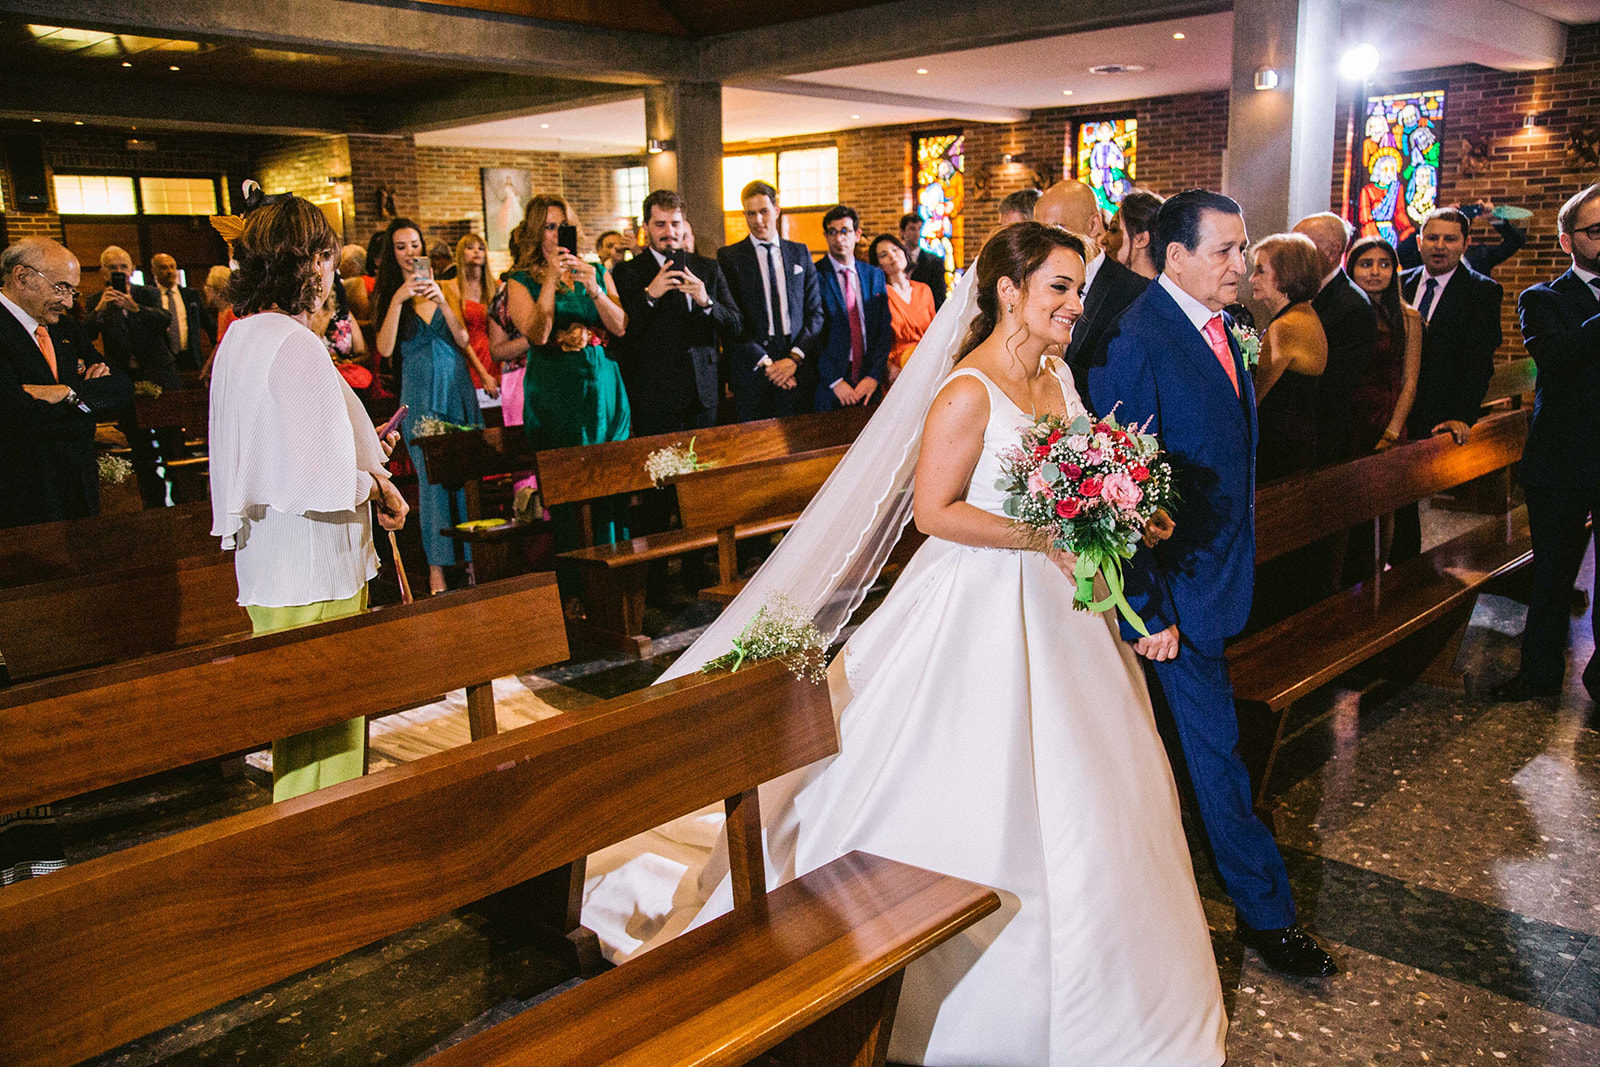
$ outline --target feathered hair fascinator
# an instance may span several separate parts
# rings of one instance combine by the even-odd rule
[[[246,223],[246,216],[264,204],[273,203],[292,199],[293,193],[266,195],[259,184],[252,179],[246,179],[242,184],[241,189],[243,196],[243,215],[212,216],[209,221],[215,230],[231,245],[243,235]]]

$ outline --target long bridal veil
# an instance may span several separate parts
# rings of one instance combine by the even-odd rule
[[[658,680],[665,681],[691,673],[731,649],[732,642],[765,604],[781,594],[809,615],[831,644],[859,606],[912,515],[912,484],[926,414],[953,365],[956,353],[976,313],[975,271],[967,271],[936,316],[886,398],[792,528],[737,597]]]

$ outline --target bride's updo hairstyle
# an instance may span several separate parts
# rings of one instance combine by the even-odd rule
[[[1083,238],[1063,228],[1034,221],[1023,221],[1006,226],[995,233],[983,247],[975,264],[977,313],[957,354],[956,363],[960,362],[995,330],[999,320],[998,282],[1003,278],[1009,278],[1021,289],[1025,289],[1029,278],[1042,267],[1051,254],[1060,248],[1075,251],[1087,263],[1087,245]]]

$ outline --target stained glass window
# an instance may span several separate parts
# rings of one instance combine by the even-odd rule
[[[1137,150],[1137,118],[1123,117],[1080,122],[1077,126],[1074,150],[1076,177],[1094,189],[1100,207],[1107,212],[1115,211],[1122,200],[1134,187]]]
[[[1359,166],[1359,189],[1354,207],[1362,235],[1382,236],[1395,246],[1406,239],[1437,204],[1445,99],[1443,88],[1407,93],[1367,97]]]
[[[920,247],[924,250],[942,256],[945,262],[947,287],[954,284],[955,272],[963,266],[964,232],[962,213],[964,198],[964,136],[960,133],[946,133],[915,138],[914,146],[916,161],[916,210],[923,220]]]

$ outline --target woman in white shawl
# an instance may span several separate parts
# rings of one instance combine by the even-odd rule
[[[307,320],[335,283],[340,244],[322,212],[308,201],[291,195],[265,202],[252,211],[234,243],[235,268],[227,295],[238,317],[216,352],[210,394],[210,470],[215,535],[234,551],[240,602],[258,634],[358,613],[366,609],[367,582],[378,573],[368,502],[377,501],[381,526],[399,530],[409,509],[383,468],[397,435],[381,443],[358,400],[338,372]],[[361,717],[273,742],[274,801],[360,776],[365,753]]]

